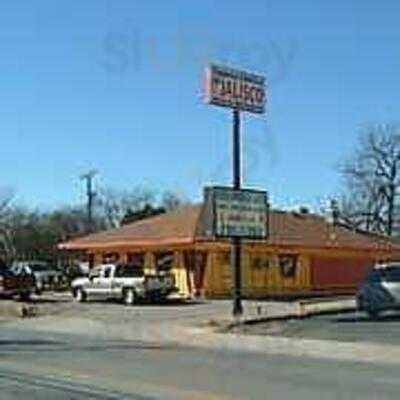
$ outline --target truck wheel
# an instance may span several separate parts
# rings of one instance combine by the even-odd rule
[[[156,304],[159,304],[163,302],[162,298],[163,298],[161,294],[159,293],[155,293],[152,297],[152,302]]]
[[[124,293],[123,298],[125,306],[126,305],[132,305],[136,303],[137,299],[136,293],[135,293],[134,289],[130,288],[126,289],[125,289],[123,293]]]
[[[82,302],[86,301],[86,293],[81,289],[83,288],[76,288],[74,292],[74,297],[77,302]]]
[[[20,300],[23,301],[30,301],[30,298],[31,294],[28,290],[28,292],[24,292],[20,294]]]
[[[367,313],[370,318],[370,319],[375,320],[377,320],[379,317],[379,311],[371,309],[367,310]]]

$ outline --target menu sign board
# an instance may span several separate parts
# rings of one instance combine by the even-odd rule
[[[237,237],[252,239],[266,239],[268,234],[268,208],[267,195],[265,191],[251,190],[246,189],[242,190],[236,190],[226,187],[213,187],[205,189],[205,203],[209,208],[209,212],[211,213],[212,229],[213,236],[230,238]]]

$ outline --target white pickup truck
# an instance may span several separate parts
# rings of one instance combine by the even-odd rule
[[[126,305],[130,305],[134,304],[140,300],[161,301],[165,300],[169,294],[177,291],[174,282],[174,278],[172,274],[167,273],[149,274],[145,274],[140,270],[128,265],[118,264],[103,264],[92,269],[87,277],[76,278],[71,284],[72,292],[75,299],[80,302],[86,301],[89,297],[93,298],[114,299],[122,300]]]

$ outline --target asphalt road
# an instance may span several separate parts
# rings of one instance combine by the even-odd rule
[[[246,329],[247,333],[256,334],[265,334],[296,338],[301,338],[330,340],[346,342],[359,342],[395,345],[400,345],[400,313],[387,313],[383,315],[377,320],[373,320],[364,313],[358,312],[329,315],[317,316],[307,319],[255,325]]]
[[[298,357],[263,355],[234,352],[211,351],[191,348],[167,346],[137,341],[117,340],[99,340],[80,335],[31,332],[27,329],[18,330],[0,326],[0,395],[1,400],[16,399],[52,399],[136,399],[140,400],[167,399],[274,399],[295,400],[330,399],[398,399],[400,391],[400,370],[392,366],[331,361]]]

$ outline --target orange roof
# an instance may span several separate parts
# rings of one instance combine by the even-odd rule
[[[199,241],[209,241],[214,239],[205,236],[205,229],[203,225],[202,206],[187,206],[170,213],[160,215],[142,220],[117,228],[89,235],[85,237],[59,244],[59,249],[74,250],[105,249],[119,247],[168,246],[186,244],[192,244]],[[344,227],[328,223],[323,217],[311,214],[302,214],[290,212],[271,211],[268,244],[273,245],[318,248],[341,248],[373,250],[378,248],[398,247],[386,237],[356,232]]]
[[[189,244],[194,242],[194,234],[200,212],[200,207],[196,206],[187,206],[173,212],[148,218],[125,225],[119,228],[92,234],[87,236],[63,243],[59,244],[60,249],[72,250],[114,247],[139,246],[166,245]]]
[[[357,232],[341,225],[329,223],[326,219],[321,216],[313,214],[305,214],[289,212],[272,212],[270,218],[270,232],[269,243],[272,245],[288,245],[318,248],[334,247],[338,248],[359,249],[375,249],[378,247],[393,245],[388,237],[366,233]]]

